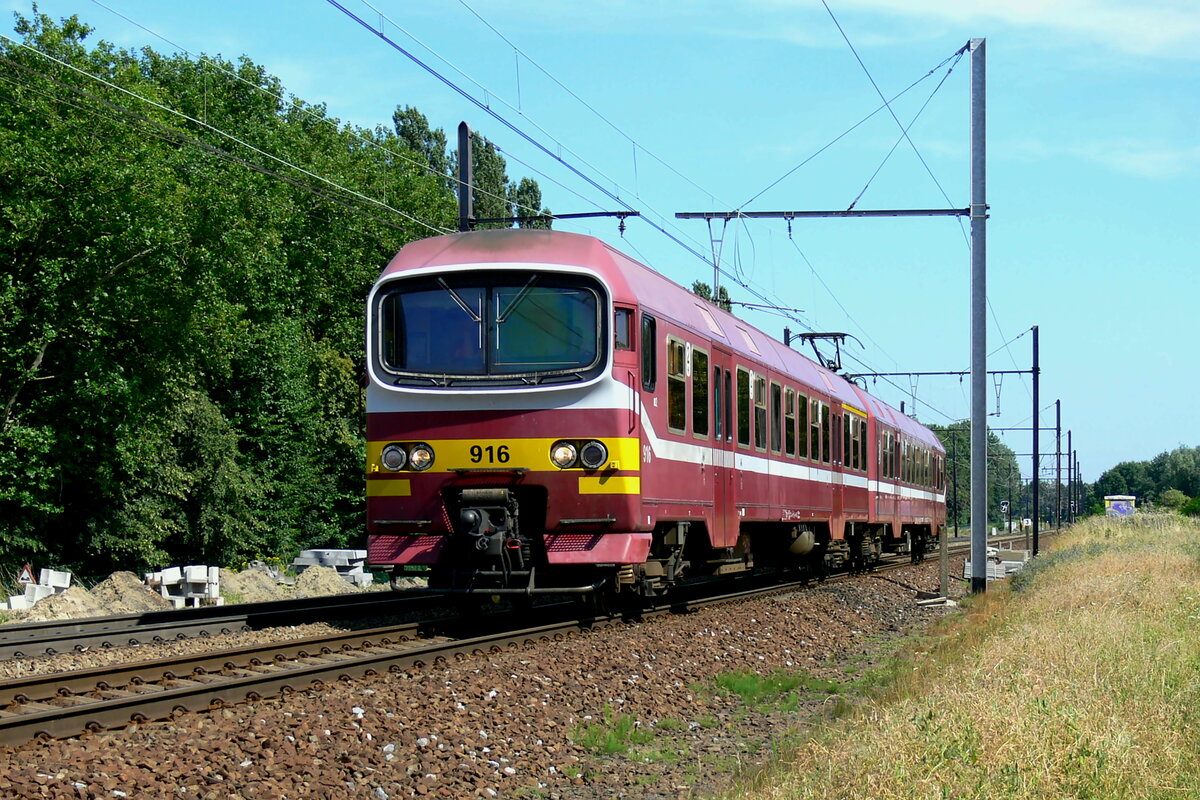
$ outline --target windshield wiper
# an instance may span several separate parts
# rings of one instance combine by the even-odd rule
[[[437,282],[452,298],[459,307],[476,323],[481,323],[481,316],[471,309],[465,301],[447,284],[443,278],[438,277]]]
[[[496,324],[499,325],[504,323],[512,314],[529,293],[538,276],[533,274],[510,304],[507,310],[503,313],[497,313]]]

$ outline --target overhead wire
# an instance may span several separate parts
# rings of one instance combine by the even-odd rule
[[[636,174],[636,154],[639,149],[652,158],[669,171],[709,197],[714,202],[718,202],[714,195],[641,144],[609,119],[522,50],[464,0],[458,0],[459,3],[517,53],[568,94],[612,129],[632,144],[634,148],[634,165]]]
[[[258,91],[274,98],[284,104],[287,98],[228,69],[215,60],[202,54],[195,53],[156,31],[98,0],[90,0],[94,4],[166,43],[194,59],[199,63],[208,65],[231,78],[245,84]],[[349,131],[350,135],[367,145],[378,148],[396,158],[431,174],[448,180],[453,184],[462,184],[457,176],[443,173],[431,166],[428,162],[408,156],[362,135],[351,127]],[[306,104],[298,109],[312,118],[338,129],[338,120],[317,113]],[[483,187],[475,186],[472,190],[482,196],[507,201],[507,198],[490,191]],[[517,208],[539,213],[541,209],[531,209],[516,203]]]
[[[439,234],[450,230],[435,226],[381,201],[363,194],[263,150],[231,134],[205,122],[90,73],[42,51],[0,33],[0,38],[58,64],[76,73],[156,108],[189,121],[240,145],[256,153],[338,190],[349,196],[395,214]],[[280,177],[284,176],[252,162],[247,161],[168,126],[67,84],[45,73],[37,73],[71,91],[79,93],[120,113],[127,113],[174,135],[190,139],[192,143],[234,159],[245,166]],[[20,68],[30,69],[6,56],[0,57]],[[296,185],[302,185],[289,178],[283,178]]]

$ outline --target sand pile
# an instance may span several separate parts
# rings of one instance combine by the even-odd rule
[[[227,603],[251,603],[273,601],[287,599],[292,596],[289,588],[281,585],[264,571],[257,569],[246,569],[238,573],[221,567],[219,577],[220,590]]]
[[[295,589],[295,597],[302,598],[356,592],[360,591],[357,587],[340,576],[334,568],[322,566],[309,566],[297,578]]]
[[[93,587],[90,593],[92,600],[107,614],[120,614],[172,610],[174,605],[157,591],[147,586],[132,572],[123,571],[114,573],[108,578]]]
[[[105,608],[95,601],[87,590],[80,586],[74,584],[61,593],[40,600],[22,616],[20,621],[31,622],[82,618],[121,613]]]

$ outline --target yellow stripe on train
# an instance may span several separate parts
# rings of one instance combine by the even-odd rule
[[[393,441],[412,444],[422,441],[433,449],[434,461],[428,472],[451,472],[459,470],[492,469],[523,469],[533,471],[561,471],[550,460],[550,448],[562,438],[532,438],[482,439],[429,440],[401,439],[385,441],[372,441],[367,443],[367,472],[373,474],[392,474],[382,466],[381,454],[384,447]],[[634,437],[616,438],[596,438],[608,448],[609,456],[602,470],[640,470],[640,440]],[[587,439],[571,437],[569,441],[586,441]],[[579,466],[564,471],[584,471]]]
[[[407,479],[389,479],[379,478],[366,481],[366,496],[371,497],[406,497],[411,496],[411,481]]]
[[[579,494],[640,494],[640,476],[606,476],[590,477],[580,476],[579,481]]]

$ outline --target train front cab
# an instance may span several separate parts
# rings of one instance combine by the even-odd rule
[[[645,561],[652,535],[640,525],[640,445],[633,387],[637,369],[630,307],[614,307],[609,286],[595,271],[575,266],[469,263],[387,273],[371,293],[368,311],[368,425],[367,492],[368,564],[399,574],[416,567],[429,577],[431,588],[464,593],[499,594],[587,592],[628,578],[629,565]]]

